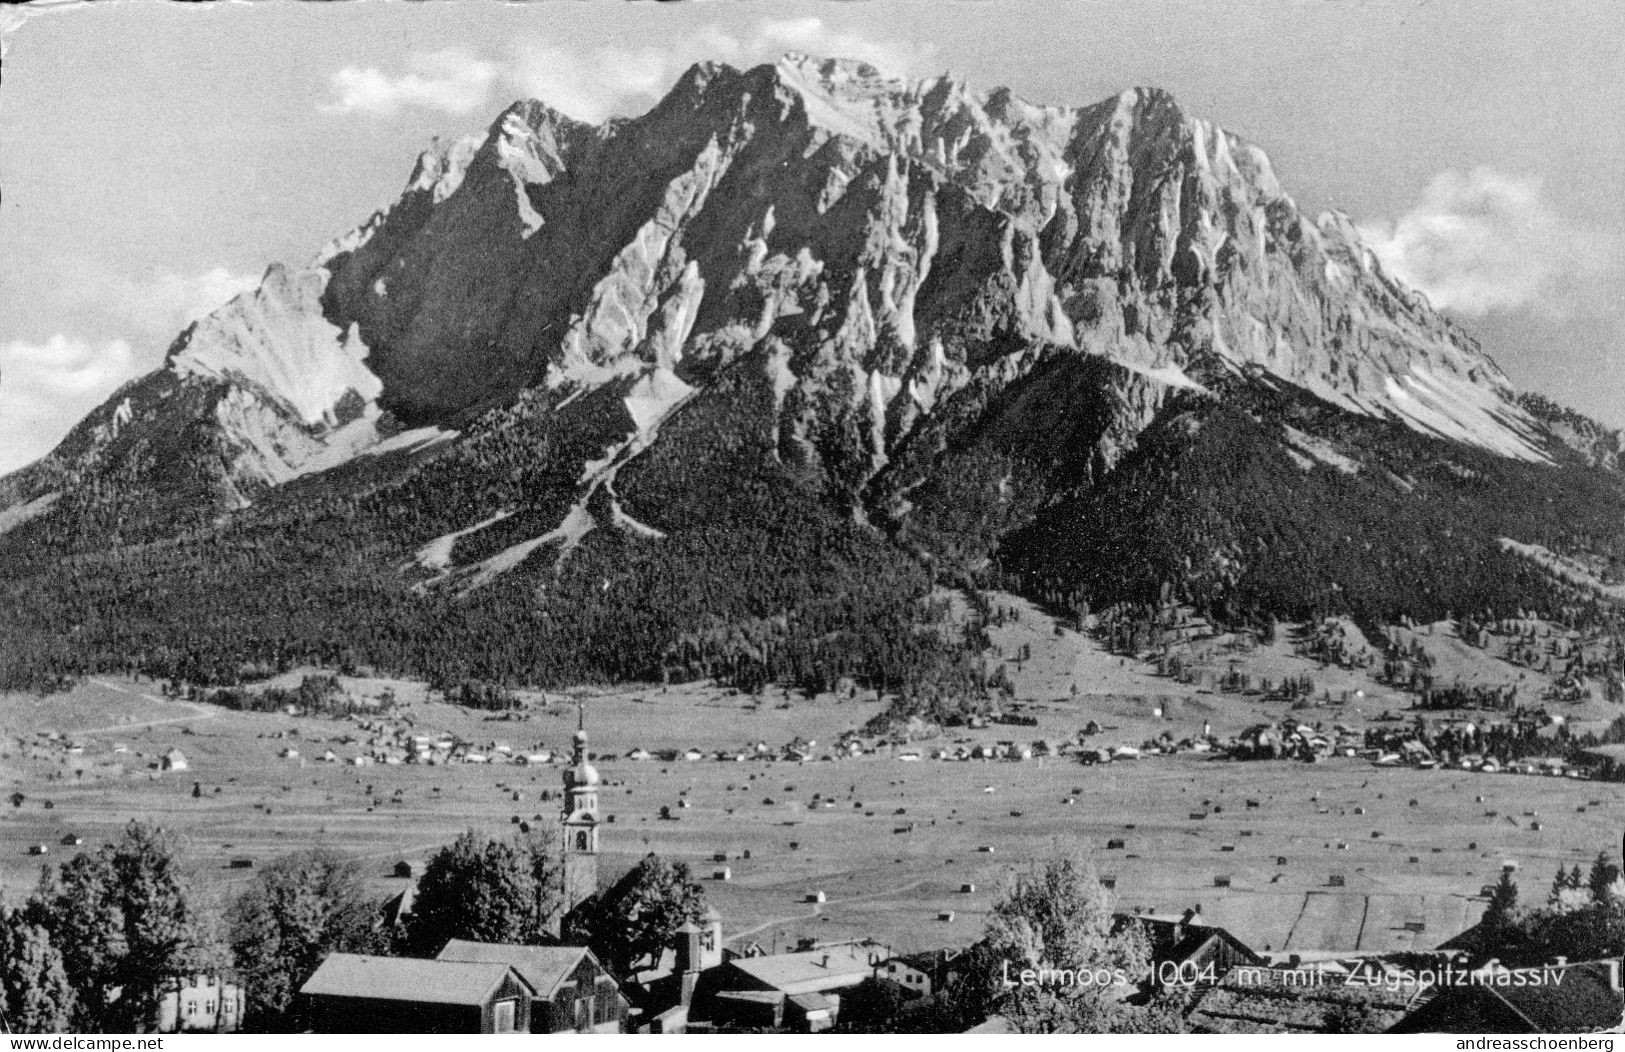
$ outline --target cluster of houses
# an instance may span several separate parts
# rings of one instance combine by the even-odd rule
[[[897,955],[884,945],[865,940],[834,943],[804,942],[786,953],[762,953],[755,945],[741,952],[724,948],[721,916],[709,910],[700,922],[683,924],[658,967],[635,977],[613,977],[587,946],[492,944],[453,939],[431,960],[336,953],[328,956],[300,989],[301,1010],[309,1030],[333,1033],[666,1033],[740,1031],[820,1032],[838,1023],[843,999],[865,986],[889,982],[917,997],[939,991],[952,975],[953,954]]]
[[[308,741],[297,727],[276,732],[271,738],[285,742],[278,751],[279,758],[290,760],[307,760],[356,766],[418,764],[431,765],[480,764],[547,765],[555,760],[556,754],[539,743],[526,748],[499,741],[474,742],[454,734],[419,732],[408,723],[350,713],[346,718],[356,725],[351,732],[324,740]]]
[[[882,1027],[887,1020],[862,1017],[897,1002],[949,993],[976,957],[953,947],[904,955],[875,940],[801,941],[785,952],[764,952],[759,944],[726,945],[722,916],[713,909],[680,927],[655,967],[635,975],[613,976],[589,947],[489,944],[453,939],[431,960],[332,953],[300,988],[300,1003],[309,1029],[321,1032],[489,1033],[494,1032],[820,1032],[847,1022]],[[1557,963],[1541,971],[1542,987],[1530,991],[1526,975],[1459,950],[1354,956],[1258,953],[1224,928],[1206,924],[1198,906],[1177,915],[1117,914],[1117,927],[1138,926],[1150,951],[1152,971],[1140,995],[1163,989],[1178,993],[1190,1028],[1203,1033],[1324,1032],[1355,1024],[1364,1030],[1510,1032],[1597,1030],[1617,1026],[1625,1012],[1618,962]],[[597,776],[581,731],[563,776],[564,912],[576,908],[597,890]],[[1474,977],[1466,984],[1427,980],[1452,971]],[[1554,971],[1562,973],[1560,1001],[1546,1000]],[[412,906],[409,893],[393,907],[392,922]]]
[[[726,948],[720,916],[710,910],[700,922],[682,925],[659,967],[635,977],[613,977],[588,947],[499,945],[452,940],[431,960],[332,954],[300,989],[307,1026],[318,1032],[479,1033],[508,1032],[552,1033],[821,1032],[843,1022],[883,1026],[885,1018],[863,1018],[873,1007],[942,994],[963,977],[974,956],[954,949],[901,954],[872,939],[831,942],[805,940],[786,952],[766,953],[757,944]],[[1356,1025],[1367,1032],[1570,1033],[1615,1029],[1625,1016],[1619,961],[1551,962],[1534,968],[1511,968],[1455,950],[1377,955],[1259,953],[1191,908],[1178,915],[1117,913],[1116,927],[1139,926],[1150,949],[1152,972],[1143,987],[1123,990],[1128,997],[1162,991],[1176,994],[1190,1028],[1197,1033],[1322,1033]],[[996,1031],[1007,1025],[996,1017],[976,1029]]]
[[[1026,761],[1061,757],[1085,764],[1100,764],[1154,755],[1213,754],[1241,760],[1278,759],[1311,762],[1334,757],[1362,758],[1379,766],[1450,767],[1466,770],[1582,778],[1592,776],[1588,765],[1548,756],[1503,762],[1483,754],[1448,755],[1448,765],[1418,733],[1395,730],[1361,732],[1341,722],[1328,728],[1286,717],[1272,723],[1261,723],[1224,739],[1208,733],[1177,739],[1170,732],[1138,743],[1098,744],[1091,740],[1100,730],[1097,724],[1080,730],[1074,738],[982,741],[965,738],[926,747],[899,737],[867,737],[849,730],[820,750],[818,741],[798,738],[777,746],[758,740],[737,748],[632,748],[620,757],[633,762],[829,762],[866,757],[886,757],[907,762]],[[474,742],[452,734],[426,734],[353,715],[358,731],[307,745],[296,728],[277,732],[276,738],[287,739],[278,752],[282,758],[359,766],[415,764],[548,765],[567,758],[539,743],[520,748],[501,741]],[[162,766],[172,769],[167,755]]]
[[[818,1032],[846,1024],[884,1026],[886,1019],[865,1017],[903,1002],[952,994],[977,956],[957,946],[904,954],[874,939],[802,940],[783,952],[725,938],[723,917],[712,908],[679,928],[653,968],[630,975],[615,975],[588,946],[500,944],[451,939],[432,958],[330,953],[300,987],[296,1004],[306,1030],[336,1033],[565,1033]],[[1150,951],[1152,970],[1146,982],[1126,996],[1175,992],[1191,1030],[1214,1033],[1314,1033],[1351,1027],[1392,1032],[1567,1033],[1615,1028],[1625,1016],[1619,961],[1551,962],[1534,969],[1509,968],[1448,941],[1437,950],[1355,955],[1257,952],[1234,934],[1204,921],[1199,906],[1179,914],[1119,913],[1117,927],[1138,926]],[[561,772],[564,893],[558,921],[599,892],[599,779],[582,730]],[[162,997],[161,1029],[229,1031],[241,1027],[245,990],[230,980],[201,974],[185,978]],[[1086,760],[1091,752],[1075,741],[1063,749],[1004,742],[965,748],[964,760],[1010,760],[1069,755]],[[1284,740],[1342,744],[1353,732],[1294,724],[1270,731]],[[431,757],[444,740],[446,756],[483,752],[514,758],[514,751],[404,732],[413,747],[426,736]],[[848,734],[833,748],[848,755],[888,751],[899,761],[911,756],[903,742],[870,743]],[[817,743],[796,740],[777,750],[759,742],[736,754],[776,760],[814,751]],[[413,906],[410,886],[386,908],[386,922],[398,925]],[[1101,749],[1094,762],[1121,761],[1158,748],[1150,742],[1146,749]],[[933,752],[938,760],[961,759],[957,745]],[[977,1029],[1008,1025],[995,1018]]]
[[[1312,762],[1336,756],[1363,759],[1380,767],[1445,768],[1494,774],[1503,773],[1579,779],[1590,778],[1607,757],[1606,747],[1590,751],[1598,755],[1594,764],[1551,756],[1536,756],[1503,760],[1488,751],[1463,751],[1460,742],[1472,743],[1481,731],[1472,721],[1459,718],[1438,719],[1431,731],[1412,726],[1368,729],[1362,732],[1339,722],[1330,731],[1288,717],[1274,723],[1256,725],[1233,738],[1211,743],[1210,748],[1237,760],[1284,759]],[[1391,722],[1400,722],[1399,716],[1386,715]]]
[[[682,1032],[691,1029],[754,1029],[825,1030],[837,1024],[842,994],[880,975],[901,976],[906,988],[928,993],[942,977],[939,971],[902,959],[876,943],[806,944],[783,954],[725,950],[721,915],[712,910],[681,926],[656,968],[636,976],[612,976],[589,947],[508,945],[451,939],[432,960],[338,953],[328,955],[298,991],[306,1026],[317,1032],[422,1033]],[[588,755],[585,730],[579,730],[569,765],[562,771],[563,894],[555,930],[563,930],[565,918],[598,892],[598,790],[602,782]],[[388,920],[398,923],[413,902],[409,890],[390,902]]]
[[[1367,729],[1360,754],[1380,766],[1406,766],[1583,779],[1598,773],[1586,754],[1573,761],[1565,756],[1515,755],[1495,745],[1510,738],[1529,740],[1538,738],[1537,728],[1549,728],[1554,740],[1566,718],[1537,710],[1523,713],[1511,721],[1482,724],[1466,717],[1449,717],[1420,721],[1410,726]]]

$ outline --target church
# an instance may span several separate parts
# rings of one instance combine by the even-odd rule
[[[561,816],[563,886],[557,930],[561,930],[572,912],[598,893],[599,867],[599,773],[589,760],[583,710],[579,710],[578,729],[574,736],[571,762],[563,771],[563,800]]]

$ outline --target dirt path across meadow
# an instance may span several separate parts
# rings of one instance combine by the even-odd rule
[[[129,723],[111,725],[74,731],[78,735],[123,732],[139,728],[188,722],[194,720],[215,718],[218,714],[216,710],[197,703],[162,698],[148,693],[141,692],[101,679],[92,679],[94,683],[104,688],[138,696],[145,700],[161,705],[181,706],[193,710],[191,715],[165,718]]]

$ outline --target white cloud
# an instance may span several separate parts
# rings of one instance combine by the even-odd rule
[[[165,271],[137,279],[109,272],[104,266],[80,262],[62,265],[57,293],[63,303],[76,311],[91,314],[102,322],[96,327],[119,335],[138,347],[154,345],[163,351],[184,326],[226,303],[235,296],[258,286],[259,277],[218,267],[194,275]]]
[[[1417,205],[1394,222],[1362,226],[1362,233],[1386,269],[1407,284],[1425,293],[1436,307],[1476,316],[1499,310],[1535,309],[1559,317],[1581,301],[1607,268],[1608,254],[1599,235],[1573,227],[1548,206],[1539,176],[1512,176],[1479,166],[1466,173],[1450,169],[1433,178]]]
[[[882,40],[830,29],[817,17],[763,21],[740,44],[740,58],[746,62],[773,58],[787,49],[824,57],[855,59],[875,66],[883,71],[899,75],[917,74],[932,52],[930,45],[896,40]]]
[[[179,330],[221,306],[240,293],[256,288],[260,282],[257,276],[233,273],[222,267],[216,267],[197,275],[182,275],[167,271],[146,282],[119,282],[105,290],[112,304],[139,331],[155,331],[168,338],[178,334]]]
[[[718,60],[741,68],[775,60],[789,50],[822,56],[862,60],[888,73],[905,76],[917,75],[933,50],[927,45],[906,41],[877,39],[831,29],[818,17],[796,19],[765,19],[739,35],[711,25],[673,39],[664,46],[630,49],[608,45],[585,53],[547,46],[518,48],[505,67],[507,80],[517,90],[582,120],[597,122],[614,114],[638,111],[658,100],[685,69],[699,60]]]
[[[331,85],[337,97],[336,101],[320,105],[320,111],[332,113],[359,113],[388,118],[407,108],[421,108],[455,114],[469,113],[486,105],[499,72],[498,64],[477,58],[457,48],[430,53],[414,53],[406,59],[410,70],[397,76],[391,76],[376,68],[345,67],[332,75]]]
[[[117,387],[140,372],[132,346],[121,338],[95,343],[57,334],[42,342],[14,340],[0,345],[0,475],[22,467],[48,452],[59,441],[65,431],[108,396]]]
[[[69,398],[111,389],[128,378],[134,355],[130,345],[125,340],[112,340],[99,344],[93,344],[58,333],[42,343],[13,340],[0,346],[0,378],[4,378],[9,388],[26,389],[57,397]]]
[[[127,381],[160,365],[163,353],[183,327],[257,284],[259,278],[217,267],[191,276],[165,271],[140,280],[111,274],[98,264],[76,261],[59,263],[52,298],[79,321],[77,334],[58,332],[43,340],[19,338],[0,343],[0,474],[20,467],[49,451],[72,426]]]

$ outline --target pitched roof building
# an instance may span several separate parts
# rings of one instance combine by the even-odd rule
[[[869,941],[828,945],[790,953],[733,958],[722,967],[715,992],[705,1007],[705,1017],[723,1026],[814,1031],[829,1029],[838,1021],[841,994],[872,980],[877,966],[894,956],[889,948]]]
[[[962,956],[959,952],[947,950],[934,950],[890,957],[877,964],[874,970],[874,978],[895,982],[906,991],[922,996],[929,996],[942,990],[955,975],[954,963]]]
[[[318,1033],[480,1033],[529,1032],[529,1003],[536,993],[511,965],[499,962],[460,962],[333,953],[329,955],[300,989],[310,1026]]]
[[[1205,924],[1198,908],[1187,910],[1180,916],[1118,914],[1114,919],[1117,931],[1130,924],[1139,926],[1149,942],[1153,982],[1159,985],[1200,985],[1204,980],[1211,983],[1237,966],[1259,966],[1265,963],[1264,959],[1224,928]]]
[[[1625,1019],[1625,995],[1622,991],[1619,960],[1603,960],[1569,964],[1563,962],[1531,968],[1507,969],[1492,966],[1473,973],[1473,982],[1449,985],[1389,1029],[1393,1033],[1477,1033],[1508,1034],[1589,1033],[1619,1027]]]
[[[589,948],[578,946],[541,946],[482,943],[453,938],[437,956],[436,961],[504,964],[512,967],[533,991],[530,1012],[530,1033],[566,1032],[599,1033],[621,1032],[628,1016],[629,1004],[613,977],[607,972]]]

